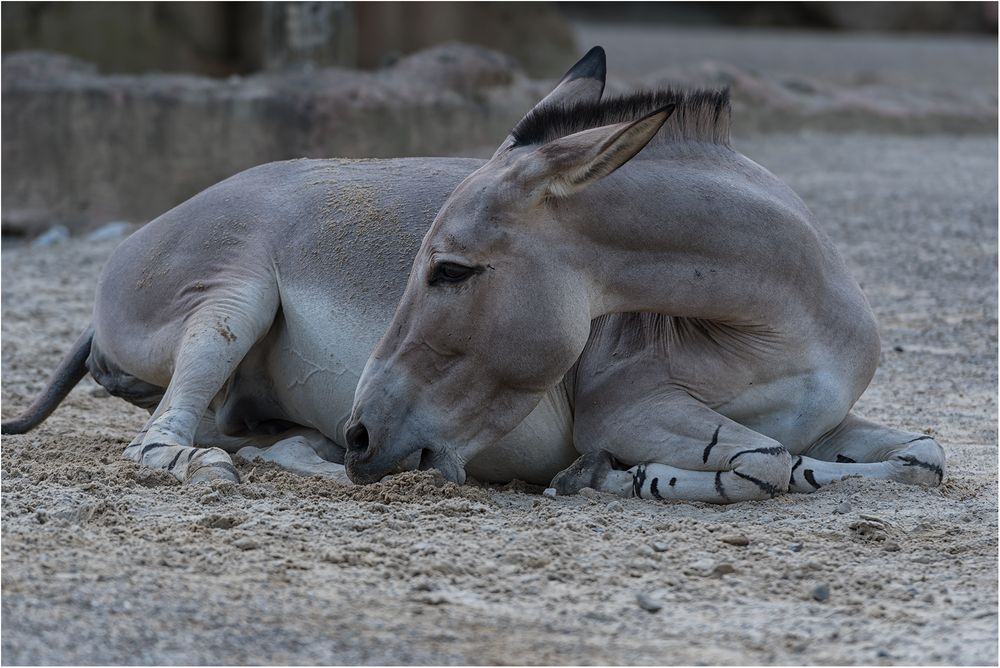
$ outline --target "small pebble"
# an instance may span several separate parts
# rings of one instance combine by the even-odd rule
[[[666,552],[668,548],[667,544],[660,542],[653,542],[649,545],[654,551],[659,553]]]
[[[884,549],[886,551],[893,552],[900,551],[900,547],[898,543],[891,541],[885,542]]]
[[[815,587],[811,592],[811,597],[818,602],[826,602],[830,597],[830,591],[828,586],[824,584]]]
[[[900,345],[896,345],[892,348],[895,352],[900,353],[904,352],[904,347]]]
[[[201,519],[199,523],[203,526],[215,529],[223,529],[228,530],[241,523],[241,519],[236,517],[221,515],[211,515]]]
[[[233,542],[233,545],[239,549],[245,551],[257,549],[259,547],[258,543],[251,538],[245,537],[237,540]]]
[[[121,237],[126,235],[130,229],[130,223],[122,221],[116,221],[104,225],[90,233],[87,238],[92,241],[99,241]]]
[[[551,498],[555,498],[557,495],[557,489],[549,487],[551,488],[546,488],[543,492],[543,496]]]
[[[803,543],[799,542],[798,543],[794,543],[789,546],[789,549],[794,552],[800,552],[803,548]]]
[[[606,509],[612,512],[621,512],[625,509],[621,502],[617,501],[612,501],[607,504]]]
[[[729,563],[722,563],[715,566],[710,575],[714,577],[721,577],[725,575],[735,573],[736,571],[735,567]]]
[[[847,514],[852,510],[852,506],[849,502],[845,500],[838,504],[834,511],[835,513],[840,514]]]
[[[61,225],[56,225],[33,240],[30,245],[37,247],[47,247],[60,244],[70,239],[70,234],[69,229]]]
[[[582,497],[591,499],[599,497],[600,493],[592,488],[588,487],[584,487],[577,493]]]
[[[720,538],[721,542],[736,546],[746,546],[751,542],[747,536],[740,534],[734,534],[732,535],[727,535]]]
[[[705,576],[711,575],[714,572],[715,564],[711,559],[701,559],[691,563],[688,570],[690,574]]]
[[[655,613],[662,609],[662,604],[657,600],[648,594],[644,593],[638,593],[636,598],[639,607],[651,613]]]

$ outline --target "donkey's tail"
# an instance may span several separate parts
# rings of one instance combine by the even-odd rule
[[[22,434],[36,427],[50,415],[74,387],[87,373],[86,362],[91,350],[94,333],[94,329],[91,324],[80,336],[74,344],[70,352],[66,355],[50,378],[44,390],[22,414],[12,420],[0,423],[0,434]]]

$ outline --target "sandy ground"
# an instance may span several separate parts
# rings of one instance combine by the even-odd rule
[[[877,481],[850,480],[811,494],[727,507],[594,497],[546,498],[537,489],[456,487],[426,474],[409,474],[367,488],[337,488],[266,466],[240,465],[245,484],[212,488],[178,485],[169,474],[139,469],[119,456],[144,416],[86,379],[47,423],[28,435],[2,439],[2,663],[820,663],[997,663],[997,276],[997,144],[995,138],[778,135],[738,142],[739,148],[789,181],[812,207],[859,277],[880,319],[884,351],[880,371],[858,407],[863,414],[909,429],[929,429],[949,451],[949,479],[933,491]],[[10,417],[32,397],[89,317],[94,280],[115,243],[76,240],[45,250],[8,240],[2,245],[3,416]],[[636,595],[646,594],[663,607],[656,613],[639,607]]]

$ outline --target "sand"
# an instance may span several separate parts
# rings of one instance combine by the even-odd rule
[[[946,483],[931,490],[880,481],[848,480],[817,492],[725,507],[592,496],[549,498],[524,485],[455,487],[428,473],[406,474],[363,488],[341,488],[265,465],[240,464],[241,486],[182,486],[166,473],[141,469],[119,456],[145,416],[85,378],[48,422],[27,435],[2,438],[2,663],[49,663],[500,663],[531,664],[611,663],[997,664],[997,138],[798,134],[740,140],[737,147],[788,181],[814,210],[865,288],[881,324],[884,350],[879,373],[857,407],[863,414],[906,429],[929,429],[944,445],[950,461]],[[2,412],[7,419],[27,404],[88,319],[96,276],[116,242],[80,239],[43,249],[5,238],[2,250]]]

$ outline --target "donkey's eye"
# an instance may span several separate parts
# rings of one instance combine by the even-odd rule
[[[440,262],[434,266],[429,282],[431,286],[443,283],[459,283],[464,281],[479,271],[477,268],[469,267],[451,262]]]

